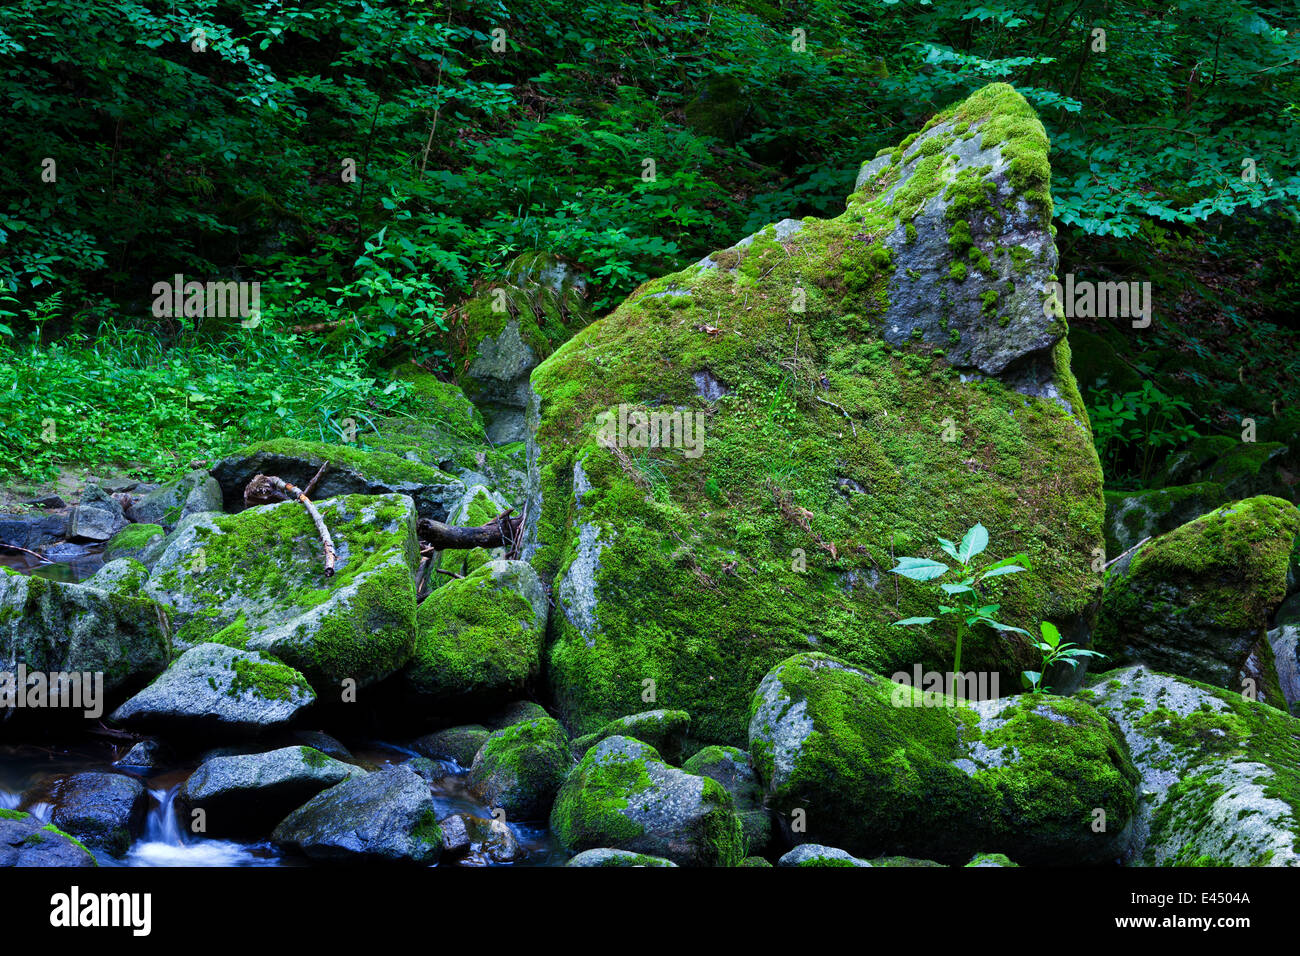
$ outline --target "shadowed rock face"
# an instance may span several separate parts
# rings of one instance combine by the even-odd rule
[[[527,557],[553,589],[548,675],[562,717],[574,735],[590,734],[615,717],[655,708],[687,710],[701,742],[743,744],[749,693],[772,665],[794,653],[818,649],[879,672],[950,666],[953,635],[935,627],[902,632],[893,621],[936,613],[933,589],[888,575],[898,555],[937,555],[936,536],[955,540],[978,520],[991,531],[991,560],[1024,553],[1032,570],[989,589],[1004,621],[1027,629],[1051,619],[1070,640],[1086,645],[1101,579],[1090,566],[1102,542],[1101,473],[1070,367],[1065,323],[1044,311],[1044,285],[1055,270],[1046,135],[1031,109],[1013,89],[999,83],[936,116],[927,127],[866,166],[843,215],[829,220],[784,220],[673,275],[646,283],[610,315],[579,332],[531,373]],[[1019,687],[1019,672],[1035,664],[1022,644],[982,633],[962,658],[971,670],[1000,671],[1004,687]]]

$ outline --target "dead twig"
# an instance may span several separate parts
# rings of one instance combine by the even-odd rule
[[[310,497],[317,484],[329,467],[329,462],[327,461],[322,463],[318,471],[303,490],[303,494]]]
[[[259,474],[249,481],[244,490],[244,499],[246,504],[268,503],[280,500],[295,499],[304,506],[312,520],[321,539],[324,551],[325,573],[327,577],[333,576],[336,553],[332,539],[322,517],[316,507],[302,490],[278,477]]]
[[[36,558],[40,561],[47,564],[56,563],[51,559],[34,551],[14,545],[0,543],[0,548],[8,549],[23,552]]]

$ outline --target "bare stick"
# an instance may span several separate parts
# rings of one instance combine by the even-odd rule
[[[323,544],[324,552],[325,573],[327,577],[333,576],[336,553],[332,539],[320,513],[303,491],[275,476],[259,475],[250,480],[244,491],[245,502],[274,500],[277,495],[299,501],[305,508],[312,519]]]
[[[50,564],[55,562],[45,556],[33,551],[17,546],[9,544],[0,544],[0,548],[10,549],[23,552],[32,556],[45,563]]]
[[[315,475],[309,482],[303,491],[304,495],[310,497],[313,491],[321,478],[329,467],[329,462],[327,461],[322,463],[319,469]]]

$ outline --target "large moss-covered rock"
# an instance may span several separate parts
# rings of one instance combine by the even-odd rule
[[[332,758],[311,747],[291,746],[264,753],[221,755],[206,759],[183,784],[179,796],[186,818],[191,818],[194,810],[202,810],[207,834],[212,836],[263,837],[288,814],[324,790],[352,777],[366,775],[363,769]]]
[[[52,824],[45,824],[25,812],[0,808],[0,868],[11,867],[89,867],[98,865],[95,858],[87,848],[73,837],[59,830]]]
[[[183,653],[159,678],[121,705],[113,714],[114,720],[131,726],[174,733],[201,734],[255,734],[287,723],[317,697],[301,673],[260,653],[213,643],[202,643]]]
[[[463,579],[452,580],[435,591],[420,604],[417,616],[417,636],[411,658],[403,674],[407,688],[441,708],[452,708],[472,702],[488,706],[508,699],[523,690],[539,673],[548,612],[548,599],[535,571],[525,561],[491,560]]]
[[[409,496],[393,494],[375,497],[355,495],[316,502],[338,552],[333,576],[325,573],[320,539],[309,515],[294,501],[252,508],[235,515],[202,516],[183,527],[154,567],[145,592],[172,607],[177,640],[185,645],[206,641],[266,652],[303,673],[314,686],[337,688],[349,678],[360,687],[392,674],[406,662],[415,636],[415,572],[418,562],[414,507]]]
[[[1267,650],[1266,628],[1271,613],[1286,595],[1287,574],[1296,537],[1300,530],[1300,509],[1281,499],[1263,496],[1225,505],[1139,547],[1116,563],[1107,575],[1102,612],[1095,635],[1096,646],[1118,664],[1141,662],[1151,667],[1239,691],[1247,659],[1256,648]],[[1264,687],[1255,679],[1256,689],[1281,704],[1270,660],[1264,663]]]
[[[275,842],[300,850],[313,860],[329,862],[375,862],[431,864],[437,862],[443,848],[443,838],[428,783],[408,766],[402,765],[347,780],[317,795],[282,821],[273,832]]]
[[[545,819],[572,763],[568,748],[569,740],[561,725],[551,717],[538,717],[492,732],[474,758],[468,778],[471,790],[490,807],[504,809],[509,819]]]
[[[482,416],[456,384],[443,381],[409,361],[393,369],[393,377],[408,387],[407,414],[392,416],[372,416],[379,433],[366,431],[363,437],[368,448],[451,473],[474,464],[477,456],[491,451]]]
[[[1127,847],[1128,827],[1135,810],[1136,774],[1115,726],[1085,703],[1073,699],[1030,695],[951,706],[924,706],[923,694],[821,653],[797,655],[772,669],[753,696],[750,741],[755,767],[767,787],[769,809],[791,839],[840,847],[856,855],[905,854],[959,864],[978,851],[999,851],[1029,863],[1112,863]],[[1105,830],[1094,831],[1097,809],[1105,812]]]
[[[577,854],[567,861],[566,866],[577,867],[675,867],[678,865],[671,861],[663,858],[621,850],[605,848],[587,850]]]
[[[464,767],[470,767],[475,756],[487,740],[491,732],[481,724],[453,726],[418,738],[412,744],[412,749],[424,757],[437,760],[451,760]]]
[[[804,843],[787,852],[778,861],[779,867],[845,867],[872,868],[872,863],[855,857],[843,850],[818,844]]]
[[[742,744],[748,695],[771,665],[815,646],[874,670],[941,669],[952,660],[950,634],[891,626],[900,617],[934,614],[934,588],[887,576],[896,556],[937,554],[935,537],[955,539],[978,520],[991,531],[993,557],[1027,554],[1031,571],[989,583],[1004,620],[1027,627],[1048,618],[1080,641],[1094,614],[1101,577],[1090,568],[1102,543],[1102,476],[1070,365],[1063,321],[1046,316],[1041,291],[1057,260],[1051,235],[1046,134],[1028,105],[1010,86],[992,85],[935,117],[924,130],[866,167],[843,215],[831,220],[786,221],[683,271],[645,284],[611,315],[579,332],[533,372],[531,457],[534,465],[527,555],[555,591],[549,674],[565,722],[579,736],[646,704],[688,711],[703,742]],[[1021,643],[989,639],[963,648],[970,669],[1001,671],[1008,687],[1032,661]]]
[[[1141,775],[1141,798],[1128,860],[1134,865],[1265,866],[1300,866],[1300,719],[1243,696],[1183,678],[1156,673],[1141,667],[1129,667],[1097,675],[1081,694],[1120,725]]]
[[[0,672],[14,673],[21,662],[28,672],[102,674],[105,694],[120,696],[163,671],[169,658],[170,648],[166,618],[155,600],[116,588],[104,589],[85,584],[66,583],[22,575],[0,568]],[[62,713],[56,709],[21,711],[29,718]]]
[[[420,516],[445,521],[449,505],[463,493],[463,483],[457,478],[429,465],[385,452],[367,452],[354,447],[284,439],[273,439],[240,450],[216,464],[210,473],[221,485],[226,511],[237,511],[242,507],[244,487],[257,474],[275,476],[304,489],[326,461],[330,466],[312,492],[313,500],[352,495],[377,495],[399,494],[411,497]]]
[[[571,851],[610,847],[665,858],[684,866],[734,866],[742,857],[741,832],[730,794],[717,781],[670,767],[651,746],[627,737],[616,736],[605,739],[592,748],[570,774],[557,796],[550,820],[555,836]]]
[[[690,727],[690,715],[683,711],[656,709],[618,718],[606,724],[597,732],[573,740],[572,747],[575,757],[579,759],[596,743],[611,736],[628,736],[649,744],[669,763],[680,764],[683,755]]]

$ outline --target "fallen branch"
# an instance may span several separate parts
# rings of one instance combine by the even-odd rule
[[[56,563],[47,557],[36,552],[15,545],[0,543],[0,548],[15,550],[28,554],[47,564]]]
[[[258,474],[249,481],[244,490],[245,505],[271,503],[277,501],[291,499],[296,500],[304,506],[314,523],[323,545],[324,553],[325,573],[327,577],[333,576],[336,553],[332,539],[321,515],[314,505],[303,491],[277,477]],[[319,471],[316,477],[321,477]]]
[[[465,527],[450,526],[432,519],[422,518],[417,523],[417,531],[422,544],[437,550],[466,550],[478,547],[490,548],[505,547],[508,554],[515,552],[522,533],[523,517],[510,517],[514,508],[508,508],[495,518],[481,526]]]

